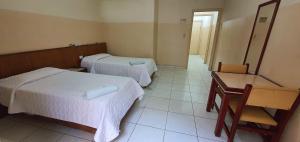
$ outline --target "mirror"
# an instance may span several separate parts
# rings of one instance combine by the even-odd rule
[[[248,46],[244,60],[244,64],[249,63],[249,73],[254,74],[258,74],[260,66],[268,41],[269,37],[271,33],[274,21],[279,7],[280,1],[281,0],[272,0],[274,1],[267,2],[260,5],[259,6],[256,16],[255,22],[252,31]]]

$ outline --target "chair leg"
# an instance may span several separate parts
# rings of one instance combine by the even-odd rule
[[[233,142],[234,140],[234,139],[237,129],[239,121],[239,116],[235,116],[232,123],[229,135],[227,142]]]
[[[215,80],[213,78],[212,81],[210,91],[208,100],[206,110],[208,112],[210,112],[213,107],[214,103],[214,99],[216,95],[216,90],[217,84]]]
[[[226,115],[228,108],[230,96],[226,95],[224,95],[222,100],[220,108],[218,117],[215,129],[215,136],[220,137],[221,135],[222,130],[223,128]]]

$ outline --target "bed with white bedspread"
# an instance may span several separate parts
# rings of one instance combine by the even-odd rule
[[[45,68],[6,78],[0,80],[0,103],[8,107],[10,114],[19,113],[23,112],[76,123],[98,129],[97,130],[94,139],[97,142],[104,142],[111,141],[119,135],[119,126],[121,120],[137,98],[141,98],[143,95],[143,90],[137,82],[130,78],[104,75],[99,75],[69,71],[53,68]],[[85,96],[88,91],[101,88],[108,85],[114,85],[119,89],[110,93],[101,95],[92,99],[87,99]]]
[[[134,78],[142,87],[149,85],[151,82],[151,75],[155,72],[157,71],[157,67],[153,59],[149,58],[141,58],[125,57],[113,56],[109,54],[107,54],[101,53],[103,54],[98,54],[84,57],[81,62],[81,67],[83,67],[87,68],[89,72],[99,74],[104,74],[118,76],[123,76],[130,77]]]

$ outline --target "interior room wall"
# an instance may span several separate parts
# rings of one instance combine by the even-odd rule
[[[200,35],[202,30],[202,21],[200,20],[195,20],[194,18],[193,23],[193,24],[191,36],[190,50],[190,54],[193,55],[199,55],[199,53],[201,41]]]
[[[253,33],[253,37],[252,37],[250,46],[248,52],[247,56],[246,63],[249,63],[249,73],[255,73],[256,69],[257,66],[260,58],[260,54],[258,53],[261,53],[268,33],[274,12],[276,7],[276,3],[274,3],[263,7],[260,11],[258,17],[265,17],[267,18],[265,22],[260,22],[260,20],[258,19],[255,26],[255,29]]]
[[[219,8],[223,8],[224,0],[209,0],[211,1],[203,0],[196,0],[198,1],[192,0],[159,0],[158,21],[158,25],[157,48],[157,58],[158,64],[167,65],[173,65],[181,67],[187,67],[187,62],[189,51],[190,34],[192,26],[193,10],[201,9],[202,10]]]
[[[204,63],[209,65],[209,69],[211,65],[209,64],[211,64],[213,60],[212,61],[213,48],[215,48],[216,44],[215,46],[217,39],[216,35],[217,29],[217,23],[218,25],[217,21],[218,23],[219,13],[217,12],[210,12],[213,14],[212,19],[211,37],[209,42],[209,46],[206,55],[207,53],[206,59],[204,59]]]
[[[19,52],[45,49],[62,47],[71,44],[82,44],[99,42],[103,42],[102,27],[97,13],[98,9],[98,0],[53,0],[49,1],[33,0],[0,0],[0,36],[1,34],[0,43],[0,54],[3,54]]]
[[[109,52],[115,55],[127,56],[140,57],[154,57],[154,33],[155,27],[154,23],[155,19],[155,0],[100,0],[100,6],[99,11],[100,19],[104,26],[105,31],[105,39],[108,45]]]
[[[202,58],[203,60],[206,56],[206,52],[209,47],[210,38],[211,34],[210,36],[212,25],[212,16],[202,16],[200,17],[203,22],[202,27],[202,29],[200,35],[201,40],[199,54]]]
[[[298,38],[300,35],[300,20],[297,18],[300,11],[300,0],[282,0],[278,15],[275,21],[274,25],[260,70],[259,74],[261,74],[287,87],[299,88],[300,80],[299,71],[300,73],[300,67],[298,66],[300,59],[300,47],[299,49],[300,42]],[[226,0],[221,32],[218,43],[217,54],[216,52],[217,58],[215,64],[219,61],[230,63],[242,63],[250,36],[252,27],[254,22],[254,18],[259,4],[268,1],[266,0]],[[300,141],[300,137],[298,134],[300,130],[300,107],[290,121],[285,131],[281,141],[284,142],[296,142]]]

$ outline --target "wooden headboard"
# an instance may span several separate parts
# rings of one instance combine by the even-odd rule
[[[69,68],[80,67],[80,61],[79,56],[86,56],[101,53],[106,53],[107,51],[106,43],[98,43],[94,44],[90,44],[86,45],[74,46],[60,48],[43,50],[27,52],[11,54],[4,55],[0,55],[0,78],[4,78],[10,76],[26,72],[45,67],[53,67],[65,69]]]

